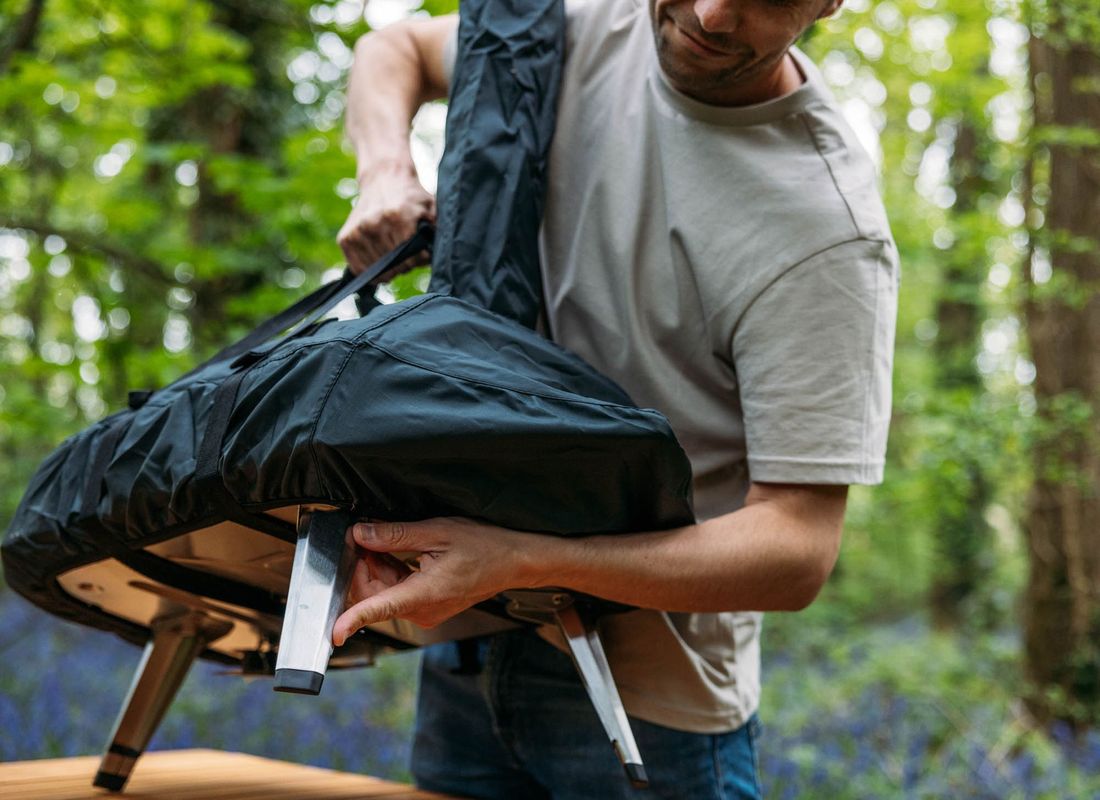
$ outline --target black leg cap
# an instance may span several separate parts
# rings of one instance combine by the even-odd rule
[[[111,773],[105,772],[101,770],[97,772],[93,782],[94,787],[102,788],[114,792],[121,792],[128,779],[128,775],[118,775]]]
[[[275,670],[274,689],[278,691],[302,694],[319,695],[324,678],[324,673],[295,669],[285,668]]]

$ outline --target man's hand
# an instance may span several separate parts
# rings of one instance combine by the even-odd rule
[[[405,619],[423,627],[433,627],[460,612],[507,589],[524,588],[524,540],[544,537],[506,530],[465,519],[446,518],[406,523],[368,522],[355,524],[347,530],[359,550],[360,559],[356,564],[348,594],[348,607],[334,624],[333,641],[337,647],[363,626],[394,618]],[[392,554],[397,553],[419,553],[419,569],[414,571]]]
[[[357,41],[349,80],[346,131],[356,154],[360,198],[336,238],[352,271],[359,273],[413,234],[420,219],[435,220],[435,201],[419,183],[409,148],[409,129],[412,118],[422,103],[446,96],[449,82],[442,56],[448,42],[453,40],[458,23],[457,14],[423,20],[408,20],[365,35]],[[414,259],[383,276],[384,281],[416,264]]]
[[[420,220],[435,221],[435,199],[422,187],[411,165],[392,164],[363,173],[360,179],[361,193],[357,202],[336,238],[352,272],[358,274],[413,235]],[[405,263],[383,276],[384,281],[416,265],[414,260]]]
[[[681,528],[643,533],[565,537],[516,532],[464,519],[448,518],[406,523],[359,523],[348,530],[361,552],[349,593],[350,606],[337,620],[332,637],[337,646],[364,625],[398,617],[429,628],[477,603],[508,589],[557,587],[643,608],[690,612],[799,610],[812,602],[831,571],[839,550],[847,487],[753,483],[742,510]],[[398,553],[419,553],[419,571],[413,571],[392,556]]]

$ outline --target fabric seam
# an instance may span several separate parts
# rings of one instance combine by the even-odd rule
[[[885,459],[872,459],[868,458],[852,459],[813,459],[778,456],[750,456],[746,459],[750,462],[754,462],[789,464],[804,464],[810,466],[863,466],[869,464],[883,464]]]
[[[880,311],[880,303],[881,265],[876,263],[874,290],[874,311],[871,322],[871,334],[865,361],[868,377],[873,375],[877,351],[879,346],[878,339],[878,322]],[[871,438],[869,434],[869,421],[872,395],[875,389],[873,382],[865,393],[863,415],[861,428],[862,446],[865,464],[870,461],[871,449]]]
[[[817,153],[826,166],[835,190],[843,202],[858,236],[863,235],[856,219],[850,203],[845,193],[841,190],[831,163],[822,151],[815,132],[806,113],[802,111],[799,116]]]
[[[758,718],[755,714],[750,716],[746,724],[746,731],[748,744],[750,752],[750,757],[754,787],[758,798],[763,798],[763,789],[760,781],[759,758],[756,741],[757,733]]]
[[[414,360],[397,354],[385,346],[373,341],[365,341],[360,343],[376,349],[394,359],[410,366],[448,378],[470,384],[481,385],[501,391],[514,393],[564,403],[623,409],[640,412],[647,416],[665,419],[661,413],[653,409],[631,406],[574,395],[563,396],[496,384],[485,380],[454,374],[421,364]]]
[[[711,749],[714,777],[716,782],[715,789],[715,797],[722,797],[724,783],[724,779],[720,749],[720,735],[710,734]]]
[[[757,300],[770,288],[785,277],[790,272],[831,251],[845,246],[859,243],[874,244],[889,244],[889,240],[872,237],[857,236],[843,241],[836,242],[810,254],[780,270],[754,293],[751,300],[744,307],[733,326],[730,337],[730,350],[744,316],[749,312]],[[715,311],[716,315],[730,304],[726,304]]]

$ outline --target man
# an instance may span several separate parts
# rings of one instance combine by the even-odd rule
[[[566,656],[529,633],[494,637],[480,675],[455,674],[451,648],[429,650],[424,658],[413,772],[424,787],[474,797],[758,797],[752,734],[759,697],[759,611],[801,609],[813,600],[836,562],[848,484],[881,481],[889,405],[898,262],[869,164],[811,63],[791,45],[813,21],[835,12],[843,0],[648,0],[595,0],[568,10],[567,53],[542,234],[545,310],[551,336],[621,384],[638,404],[664,411],[692,462],[698,524],[671,531],[565,539],[506,531],[468,520],[359,524],[352,531],[364,554],[351,589],[354,603],[335,624],[337,644],[365,624],[396,616],[429,626],[508,588],[559,586],[646,609],[604,619],[600,631],[652,782],[646,793],[629,789]],[[456,19],[442,18],[396,25],[360,40],[350,82],[347,131],[357,151],[361,196],[338,238],[351,266],[359,270],[405,238],[435,206],[416,178],[408,148],[408,122],[421,102],[446,93]],[[420,571],[410,574],[386,553],[421,552]]]

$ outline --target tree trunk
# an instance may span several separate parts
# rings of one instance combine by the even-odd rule
[[[253,79],[247,89],[217,85],[204,88],[175,107],[159,109],[149,127],[149,141],[175,142],[182,140],[200,141],[210,154],[276,159],[287,125],[286,120],[294,106],[290,84],[284,79],[280,48],[285,46],[283,3],[257,3],[250,0],[211,0],[212,19],[250,43],[246,64]],[[242,206],[235,192],[219,190],[211,179],[206,162],[198,160],[197,200],[188,212],[188,241],[198,250],[215,255],[221,268],[218,274],[197,277],[185,285],[195,299],[185,313],[192,333],[192,349],[201,356],[225,344],[231,328],[252,325],[253,315],[235,319],[227,310],[234,300],[252,293],[272,279],[271,265],[278,263],[277,248],[272,242],[244,244],[246,233],[257,228],[256,221]],[[151,192],[176,191],[172,174],[153,168],[146,177]]]
[[[981,196],[990,189],[984,171],[979,128],[966,118],[958,124],[951,166],[951,180],[957,196],[952,214],[957,241],[946,257],[940,292],[936,305],[937,336],[934,345],[934,384],[938,400],[954,427],[970,425],[971,411],[983,387],[976,365],[983,314],[980,291],[985,279],[987,257],[982,237],[972,235],[973,221]],[[933,622],[938,628],[954,628],[967,616],[967,604],[977,593],[989,572],[991,531],[983,516],[990,497],[990,488],[980,456],[958,446],[943,454],[935,488],[933,532],[937,558],[929,596]],[[986,614],[978,622],[989,622]]]
[[[18,24],[14,26],[12,33],[0,49],[0,73],[7,71],[8,65],[16,53],[33,49],[45,5],[45,0],[29,0],[25,9],[19,20]]]
[[[1065,720],[1077,727],[1100,720],[1100,292],[1100,246],[1096,240],[1100,229],[1100,121],[1100,43],[1067,40],[1066,3],[1051,4],[1049,25],[1030,45],[1039,169],[1035,177],[1035,190],[1045,189],[1041,167],[1049,168],[1049,200],[1044,208],[1046,227],[1033,236],[1037,254],[1050,256],[1051,277],[1038,285],[1025,274],[1029,291],[1025,306],[1028,339],[1036,369],[1037,435],[1033,450],[1034,476],[1026,521],[1031,571],[1025,599],[1025,654],[1027,675],[1032,685],[1028,704],[1039,721]]]

